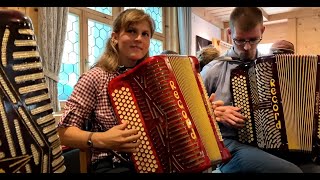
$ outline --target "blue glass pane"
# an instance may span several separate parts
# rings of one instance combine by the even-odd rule
[[[59,84],[60,82],[63,86],[64,85],[68,84],[68,74],[64,72],[60,72],[62,73],[59,73]]]
[[[70,96],[73,90],[73,86],[67,85],[65,86],[64,87],[64,93],[69,96]]]
[[[75,84],[79,78],[80,70],[79,61],[80,63],[80,46],[79,31],[80,33],[79,26],[79,16],[75,15],[76,14],[69,13],[68,15],[67,32],[65,39],[65,45],[63,50],[62,61],[59,75],[58,90],[58,99],[61,100],[67,100],[71,93]]]
[[[151,39],[150,48],[149,52],[150,56],[159,55],[163,50],[163,42],[159,40],[155,39]]]
[[[105,39],[103,39],[100,37],[96,39],[96,44],[97,48],[103,49],[105,47],[104,40]]]
[[[91,66],[96,62],[103,52],[105,48],[106,43],[108,39],[111,35],[111,26],[106,24],[89,19],[88,22],[88,46],[89,62],[89,66]]]

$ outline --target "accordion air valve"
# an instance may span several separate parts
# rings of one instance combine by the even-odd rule
[[[52,113],[53,112],[43,72],[41,59],[38,49],[31,20],[23,14],[18,11],[8,10],[0,10],[0,39],[1,43],[0,84],[0,113],[1,117],[0,122],[0,172],[5,173],[41,173],[64,172],[66,168],[64,165],[64,159],[60,142],[56,127],[56,123]]]
[[[128,128],[134,128],[139,130],[142,135],[140,139],[141,143],[138,149],[139,152],[133,154],[132,159],[138,172],[170,172],[200,172],[206,170],[214,164],[227,160],[230,156],[229,151],[224,147],[219,128],[214,118],[211,106],[200,75],[197,71],[198,67],[198,60],[193,56],[166,55],[149,57],[143,61],[134,68],[115,78],[109,84],[108,90],[113,107],[120,123],[123,120],[128,122]]]

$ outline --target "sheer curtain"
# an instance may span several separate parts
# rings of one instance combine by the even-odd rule
[[[192,18],[191,16],[192,12],[191,7],[177,7],[178,19],[178,24],[179,40],[180,54],[185,55],[190,55],[191,53],[191,26]]]
[[[39,7],[38,16],[38,28],[39,36],[38,40],[40,53],[43,61],[43,68],[46,79],[48,86],[49,93],[52,104],[53,109],[55,112],[59,111],[58,91],[57,86],[61,63],[64,45],[67,26],[67,22],[69,7]]]
[[[166,23],[165,27],[166,33],[166,49],[174,51],[180,54],[179,41],[178,24],[178,20],[177,7],[166,7]]]

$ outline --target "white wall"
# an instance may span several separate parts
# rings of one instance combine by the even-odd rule
[[[191,29],[192,36],[192,40],[191,55],[196,55],[196,44],[195,39],[196,41],[196,35],[197,35],[203,38],[210,40],[213,38],[221,39],[221,29],[206,21],[201,18],[193,13],[192,14],[192,24],[191,22],[192,30]]]

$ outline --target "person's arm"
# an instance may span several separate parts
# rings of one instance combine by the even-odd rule
[[[123,122],[123,123],[112,128],[104,132],[93,132],[91,139],[94,148],[105,150],[115,150],[121,152],[136,152],[136,149],[140,143],[139,140],[141,134],[135,129],[126,130],[127,123]],[[58,129],[59,135],[61,138],[61,143],[70,147],[82,149],[86,149],[90,147],[87,143],[89,136],[92,133],[87,131],[82,130],[77,127],[71,127],[61,128]]]
[[[69,126],[71,127],[59,127],[58,130],[59,136],[62,144],[72,148],[78,148],[84,150],[88,148],[87,141],[90,133],[91,132],[82,130],[77,127],[73,126]]]
[[[217,64],[219,63],[212,63],[209,65],[205,66],[201,72],[201,75],[203,79],[205,86],[206,89],[209,95],[211,96],[209,100],[213,103],[213,107],[215,116],[217,121],[226,125],[226,126],[230,126],[234,128],[240,128],[244,127],[245,119],[245,118],[240,112],[241,109],[237,107],[231,106],[224,106],[224,102],[220,100],[216,99],[214,94],[217,88],[217,82],[222,68]]]
[[[90,132],[81,129],[84,125],[85,121],[89,119],[92,112],[96,103],[97,79],[96,75],[93,71],[89,72],[82,75],[79,79],[77,83],[74,87],[74,89],[71,95],[67,101],[62,115],[60,121],[58,125],[58,130],[60,138],[62,144],[68,146],[68,147],[84,149],[88,147],[87,143],[88,137]]]
[[[91,132],[86,131],[81,129],[86,119],[88,121],[92,113],[96,103],[97,96],[95,95],[99,93],[98,89],[100,82],[101,72],[91,72],[82,76],[77,83],[71,95],[66,104],[65,110],[62,116],[60,121],[58,130],[59,134],[62,144],[71,147],[75,148],[84,149],[90,147],[87,143]],[[107,150],[109,149],[126,152],[133,152],[139,144],[138,140],[140,136],[137,130],[125,130],[127,123],[121,123],[123,124],[114,127],[105,132],[94,132],[91,137],[91,140],[94,148],[106,149]],[[114,119],[113,117],[106,117],[106,121]]]

